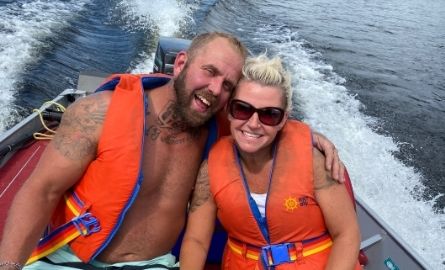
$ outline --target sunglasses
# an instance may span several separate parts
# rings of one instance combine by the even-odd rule
[[[258,115],[259,121],[264,124],[270,126],[275,126],[279,124],[282,120],[285,113],[283,109],[275,107],[256,108],[250,104],[241,100],[233,99],[230,103],[229,107],[229,111],[232,117],[239,120],[246,120],[250,119],[252,115],[256,112]]]

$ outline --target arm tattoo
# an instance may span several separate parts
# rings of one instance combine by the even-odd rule
[[[71,160],[75,160],[76,161],[91,155],[96,151],[95,146],[92,140],[86,137],[81,134],[61,134],[54,137],[54,144],[56,148],[62,155]]]
[[[96,151],[97,143],[96,134],[99,128],[101,128],[103,123],[108,105],[98,99],[89,100],[83,100],[77,104],[73,104],[73,108],[64,114],[61,125],[58,132],[54,138],[54,146],[63,155],[69,159],[74,160],[78,160],[93,155]]]
[[[207,162],[204,162],[201,166],[198,176],[190,207],[190,211],[192,212],[196,210],[199,206],[203,205],[205,202],[209,200],[211,194],[210,191],[209,182],[208,169]]]
[[[315,190],[319,190],[327,188],[332,186],[336,184],[338,184],[338,182],[337,182],[330,177],[331,176],[326,176],[325,182],[324,180],[323,182],[319,181],[319,182],[314,184],[314,188]]]

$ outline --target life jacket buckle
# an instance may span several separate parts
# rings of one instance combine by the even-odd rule
[[[285,263],[293,262],[293,261],[290,255],[290,248],[294,246],[293,245],[292,243],[283,243],[281,244],[269,245],[261,247],[261,257],[266,267],[272,267]]]
[[[87,236],[93,233],[99,232],[101,228],[100,225],[99,220],[90,213],[86,213],[77,217],[76,217],[72,220],[74,225],[78,231],[79,231],[82,236]]]

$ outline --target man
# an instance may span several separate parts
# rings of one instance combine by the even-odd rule
[[[87,236],[78,235],[67,245],[52,253],[58,246],[53,246],[46,258],[30,265],[28,269],[49,269],[54,263],[84,269],[88,266],[103,267],[133,265],[135,269],[146,269],[150,265],[173,267],[175,259],[169,253],[184,226],[187,205],[197,174],[209,133],[208,120],[224,106],[241,75],[241,70],[247,53],[245,48],[235,37],[220,33],[206,33],[194,39],[188,51],[179,53],[175,62],[173,79],[151,90],[139,91],[141,78],[134,75],[121,75],[114,91],[103,91],[77,101],[65,112],[56,136],[47,147],[35,170],[15,198],[7,220],[0,249],[0,269],[18,269],[29,258],[49,220],[58,225],[71,222],[71,226]],[[145,119],[143,113],[143,95],[146,101]],[[76,217],[83,216],[82,223]],[[78,264],[63,264],[70,261]],[[70,221],[73,213],[75,222]],[[80,265],[81,260],[88,264]]]

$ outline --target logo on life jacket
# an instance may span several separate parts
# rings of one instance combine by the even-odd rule
[[[285,206],[287,211],[292,212],[293,212],[293,210],[298,208],[299,206],[299,204],[296,198],[289,196],[286,200],[285,198],[284,206]]]
[[[303,207],[308,205],[308,198],[307,196],[303,196],[297,199],[297,198],[290,196],[284,200],[284,205],[286,209],[286,211],[291,212],[300,207]]]

